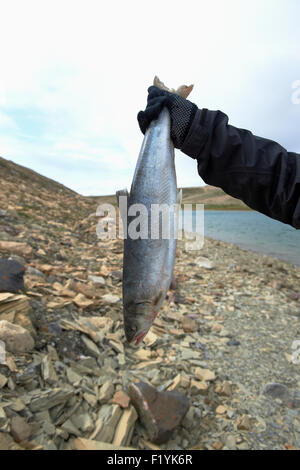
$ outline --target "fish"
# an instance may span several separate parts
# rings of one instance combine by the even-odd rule
[[[122,219],[126,229],[126,235],[124,239],[123,272],[123,283],[122,287],[124,328],[127,341],[137,346],[143,339],[150,329],[166,297],[172,278],[175,261],[179,210],[183,191],[177,191],[177,183],[174,158],[174,147],[170,135],[171,124],[169,111],[165,106],[156,120],[152,121],[145,133],[135,170],[129,195],[125,190],[116,192],[121,212],[120,196],[127,197],[127,207],[122,209]],[[186,98],[194,86],[181,86],[177,91],[169,89],[155,76],[153,84],[163,89],[180,94]],[[135,228],[139,225],[137,219],[139,220],[140,236],[131,237],[130,226]],[[136,208],[136,204],[142,204],[144,209],[133,214],[132,209]],[[164,233],[163,220],[168,221]],[[166,212],[159,212],[157,208],[165,208]]]

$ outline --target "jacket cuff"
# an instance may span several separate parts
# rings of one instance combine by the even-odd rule
[[[187,135],[180,150],[192,158],[197,159],[204,145],[207,140],[209,134],[204,125],[206,115],[208,110],[206,109],[199,110],[199,108],[196,112],[194,119],[191,125]]]

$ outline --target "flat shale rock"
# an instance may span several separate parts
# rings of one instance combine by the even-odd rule
[[[59,404],[65,403],[74,393],[72,390],[68,389],[56,388],[52,388],[54,389],[49,389],[44,391],[40,391],[37,396],[32,399],[30,403],[30,408],[32,412],[35,412],[47,410]]]
[[[98,416],[96,423],[96,427],[93,433],[90,437],[92,439],[105,442],[112,443],[119,420],[122,414],[121,408],[117,405],[103,405],[100,410]]]
[[[32,253],[32,247],[29,245],[25,243],[20,242],[4,241],[0,241],[0,252],[3,251],[18,254],[16,255],[24,256],[25,258],[31,255]]]
[[[80,438],[76,438],[78,439],[75,439],[74,443],[76,450],[105,450],[116,451],[121,450],[119,451],[126,450],[138,450],[132,447],[119,446],[115,444],[109,444],[111,443],[97,441],[90,439]]]
[[[87,297],[81,293],[79,293],[73,300],[73,301],[78,307],[82,308],[86,308],[92,306],[94,302],[91,300],[87,299]]]
[[[133,404],[137,411],[140,419],[147,431],[152,442],[159,444],[166,442],[170,437],[174,429],[180,424],[188,410],[189,406],[189,400],[181,393],[172,391],[168,392],[161,392],[144,382],[140,382],[136,384],[130,384],[129,389],[129,394]]]
[[[120,446],[123,445],[129,445],[131,441],[135,423],[138,417],[137,413],[134,407],[130,406],[128,409],[124,410],[116,429],[113,441],[113,444]]]
[[[2,317],[7,316],[12,316],[13,319],[20,314],[26,315],[30,309],[30,307],[27,296],[20,294],[15,294],[7,292],[3,292],[5,293],[0,293],[0,311],[1,319],[8,319]]]
[[[51,360],[50,355],[46,355],[43,359],[41,363],[41,370],[43,379],[50,384],[57,382],[57,375]]]
[[[114,393],[114,386],[111,381],[112,380],[108,380],[101,386],[98,399],[99,399],[100,403],[104,403],[109,401],[112,397]]]
[[[23,448],[16,443],[11,436],[6,433],[0,432],[0,451],[3,450],[23,450]]]

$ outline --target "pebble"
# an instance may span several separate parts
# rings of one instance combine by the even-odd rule
[[[10,433],[16,442],[20,442],[28,439],[31,435],[32,431],[32,427],[31,425],[27,423],[25,419],[19,416],[13,416],[10,422]]]
[[[122,407],[123,408],[128,408],[130,402],[130,398],[123,390],[119,390],[114,394],[113,399],[113,403],[115,403]]]
[[[41,373],[44,380],[50,384],[54,384],[58,380],[57,375],[51,360],[50,355],[46,355],[42,360],[41,365]]]
[[[101,276],[98,276],[90,275],[88,276],[88,280],[92,281],[96,286],[99,285],[103,285],[104,287],[105,283],[105,279]]]
[[[37,276],[43,278],[45,278],[45,274],[41,271],[31,266],[28,266],[26,269],[26,274]],[[49,281],[49,278],[48,279]]]
[[[114,393],[114,386],[111,380],[108,380],[102,385],[100,389],[98,398],[100,402],[101,403],[105,403],[109,401],[112,397]]]
[[[196,378],[205,381],[214,381],[216,378],[216,376],[214,372],[208,369],[196,368],[195,373]]]
[[[248,416],[247,415],[243,415],[237,426],[238,429],[241,430],[249,430],[250,428],[250,420]]]
[[[76,414],[71,417],[72,423],[77,427],[75,428],[81,429],[84,433],[88,432],[92,432],[94,429],[94,423],[92,419],[88,413],[82,413],[80,414]]]
[[[182,321],[182,327],[184,331],[184,332],[191,333],[189,332],[194,332],[198,330],[198,325],[196,321],[191,319],[187,317],[184,317]]]
[[[236,448],[236,440],[235,436],[231,435],[229,435],[226,437],[225,446],[230,450],[235,450]]]
[[[224,444],[220,441],[215,441],[214,443],[213,441],[212,447],[216,450],[221,450],[223,448]]]
[[[0,389],[4,387],[7,383],[8,381],[7,377],[0,373]]]
[[[214,269],[215,266],[213,262],[206,258],[202,257],[198,257],[196,261],[196,264],[200,267],[202,267],[206,269],[210,270]]]
[[[226,413],[227,409],[227,408],[222,405],[219,405],[216,409],[216,413],[218,414],[222,414]]]
[[[99,349],[92,340],[91,340],[84,335],[82,335],[81,339],[84,344],[87,351],[90,356],[97,358],[100,356],[100,352]]]
[[[263,386],[261,390],[261,393],[274,399],[279,399],[284,401],[288,401],[290,397],[290,393],[288,388],[284,385],[279,383],[268,383]]]
[[[199,381],[192,379],[191,379],[190,383],[190,387],[192,394],[202,394],[200,395],[206,394],[208,390],[208,386],[207,382],[203,381]]]
[[[229,346],[239,346],[240,344],[241,343],[237,340],[233,338],[231,338],[226,344]]]
[[[120,301],[120,297],[119,297],[115,295],[110,294],[106,294],[101,297],[102,302],[106,304],[114,304]]]

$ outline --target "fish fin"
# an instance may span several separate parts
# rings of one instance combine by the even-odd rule
[[[179,95],[184,98],[187,98],[191,92],[193,88],[193,85],[187,86],[188,85],[183,85],[177,88],[177,90],[176,90],[173,88],[168,88],[156,75],[153,81],[154,86],[158,87],[159,88],[170,92]]]

